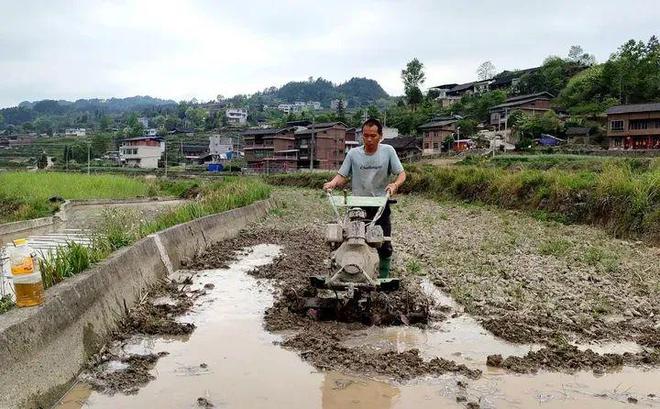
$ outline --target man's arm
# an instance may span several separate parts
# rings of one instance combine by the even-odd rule
[[[340,187],[344,186],[347,182],[349,180],[340,174],[336,174],[332,180],[328,182],[323,185],[323,189],[327,191],[327,190],[331,190]]]
[[[395,181],[387,185],[386,191],[389,191],[390,195],[391,196],[395,195],[399,188],[404,182],[406,179],[406,174],[404,169],[397,155],[395,150],[389,145],[390,160],[389,167],[391,173],[397,174]]]
[[[386,190],[387,191],[389,191],[390,195],[391,196],[395,195],[399,188],[404,182],[406,179],[406,175],[405,171],[403,171],[397,175],[397,177],[394,182],[391,183],[387,185]]]

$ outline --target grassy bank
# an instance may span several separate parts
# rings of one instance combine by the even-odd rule
[[[270,187],[258,179],[250,178],[227,178],[222,181],[204,184],[199,187],[203,197],[197,201],[177,207],[158,216],[155,220],[148,222],[141,221],[139,215],[126,210],[111,209],[105,213],[103,222],[92,242],[91,246],[87,247],[74,243],[59,248],[45,258],[40,259],[40,268],[45,286],[49,287],[88,268],[95,263],[106,258],[115,250],[129,245],[151,233],[201,217],[244,206],[270,197]]]
[[[650,161],[645,168],[634,164],[627,160],[599,161],[600,170],[569,170],[554,166],[548,170],[520,167],[499,166],[488,161],[443,168],[430,165],[410,165],[406,167],[408,179],[401,189],[402,193],[421,193],[433,198],[482,203],[509,209],[521,209],[533,213],[537,218],[555,220],[567,223],[582,223],[602,226],[617,237],[641,238],[652,243],[660,243],[660,168],[656,159]],[[297,173],[295,174],[266,176],[266,181],[271,184],[320,188],[333,174],[319,174]],[[548,157],[528,160],[532,162],[554,161],[565,164],[560,158]]]
[[[622,166],[630,168],[630,170],[636,173],[641,173],[660,168],[660,159],[648,157],[631,158],[627,157],[595,156],[564,154],[542,154],[508,155],[497,155],[495,158],[470,156],[457,164],[462,165],[473,165],[483,167],[492,167],[513,170],[528,169],[543,170],[558,169],[570,171],[587,171],[600,172],[611,166]]]
[[[191,188],[195,183],[191,181],[173,182],[148,181],[142,178],[111,175],[89,175],[49,172],[7,172],[0,174],[0,223],[48,216],[57,210],[58,204],[49,203],[49,197],[57,196],[66,199],[123,199],[140,197],[165,196],[179,196],[187,189]]]

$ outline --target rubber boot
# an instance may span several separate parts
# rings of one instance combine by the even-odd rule
[[[389,278],[390,267],[391,261],[391,257],[388,257],[384,258],[380,258],[379,265],[379,278]]]

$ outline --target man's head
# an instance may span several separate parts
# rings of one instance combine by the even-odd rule
[[[368,152],[373,152],[377,147],[382,137],[382,125],[380,121],[373,118],[371,118],[363,123],[362,129],[363,139],[365,147]]]

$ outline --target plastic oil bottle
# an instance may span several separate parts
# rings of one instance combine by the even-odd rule
[[[39,305],[44,302],[44,289],[41,275],[38,266],[34,252],[28,245],[26,239],[18,239],[13,242],[14,246],[10,252],[10,262],[12,278],[16,297],[16,305],[19,307],[27,307]]]

